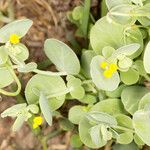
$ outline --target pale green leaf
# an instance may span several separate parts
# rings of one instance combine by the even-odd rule
[[[25,91],[25,95],[28,103],[31,104],[37,104],[39,101],[40,92],[42,92],[47,96],[53,95],[57,95],[59,96],[50,97],[48,100],[49,105],[52,111],[53,111],[61,107],[65,100],[65,94],[60,94],[63,93],[65,90],[66,92],[66,86],[62,78],[58,76],[47,76],[36,74],[38,75],[33,76],[29,81],[26,87]]]
[[[41,92],[40,94],[39,103],[41,110],[46,121],[49,125],[52,125],[52,112],[50,106],[49,108],[48,100],[45,95]]]
[[[14,80],[12,76],[8,70],[6,69],[8,68],[0,68],[0,88],[3,88],[11,84]]]
[[[126,112],[120,99],[108,99],[101,101],[94,105],[90,110],[92,111],[96,111],[103,112],[107,113],[111,115],[116,115],[121,113],[125,114]]]
[[[56,66],[59,71],[66,72],[67,74],[71,74],[75,75],[79,73],[80,69],[80,65],[79,61],[77,57],[71,48],[64,43],[55,39],[49,39],[45,41],[44,48],[45,52],[47,56]]]
[[[79,124],[79,121],[83,118],[86,113],[85,109],[84,111],[84,106],[77,105],[73,107],[69,110],[69,112],[68,117],[71,122],[75,124]]]
[[[99,148],[104,146],[107,142],[105,141],[101,138],[99,145],[94,144],[92,139],[90,135],[90,131],[89,133],[90,130],[93,126],[90,124],[88,119],[86,118],[82,118],[79,124],[79,135],[82,142],[87,146],[91,148]],[[98,130],[94,131],[97,132],[97,131]]]
[[[138,108],[139,102],[144,95],[150,91],[146,88],[141,86],[136,85],[138,86],[132,86],[126,87],[123,91],[121,95],[121,99],[123,103],[126,110],[131,114],[133,114]]]
[[[96,22],[96,24],[92,27],[90,35],[90,42],[93,49],[97,54],[101,54],[104,47],[109,46],[114,47],[112,48],[117,49],[125,45],[129,44],[136,43],[140,44],[141,47],[140,48],[136,53],[132,55],[132,58],[138,57],[141,52],[142,52],[143,48],[143,39],[142,34],[139,29],[131,29],[127,30],[125,28],[127,27],[114,23],[111,23],[107,21],[106,17],[104,17],[102,18]],[[126,30],[126,32],[124,31]]]
[[[150,73],[150,65],[149,61],[150,59],[150,42],[149,42],[146,47],[145,49],[143,61],[144,63],[144,67],[147,73]]]
[[[150,112],[148,111],[138,110],[140,111],[136,111],[133,115],[133,124],[135,131],[135,132],[141,139],[144,143],[150,146],[150,125],[149,127],[150,123]]]
[[[28,31],[32,25],[33,24],[32,20],[26,19],[19,19],[21,20],[17,20],[10,23],[6,25],[0,29],[0,43],[5,43],[10,40],[9,39],[9,38],[11,34],[16,34],[21,37],[23,37]]]
[[[150,93],[148,93],[144,95],[139,102],[139,106],[138,109],[141,110],[139,109],[144,109],[146,105],[150,104]]]
[[[137,83],[139,79],[139,74],[135,69],[131,68],[126,72],[120,72],[120,78],[123,83],[127,85],[131,85]]]
[[[102,112],[94,111],[90,111],[89,114],[88,112],[86,116],[89,120],[90,121],[94,122],[98,124],[103,124],[107,125],[111,127],[112,125],[112,127],[117,125],[117,123],[116,119],[112,116],[106,113]]]

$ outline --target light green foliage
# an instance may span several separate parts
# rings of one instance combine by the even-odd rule
[[[64,91],[67,89],[63,80],[61,77],[46,76],[37,74],[38,75],[33,76],[28,83],[25,90],[25,95],[28,103],[31,104],[35,104],[39,103],[40,92],[44,92],[42,93],[46,96],[49,96],[48,101],[48,103],[52,111],[58,109],[64,103],[65,97]]]
[[[101,148],[107,144],[106,149],[109,144],[112,144],[108,148],[114,150],[139,150],[145,144],[150,145],[150,94],[149,90],[145,85],[146,81],[150,81],[149,72],[150,74],[150,28],[150,0],[104,0],[101,6],[105,6],[101,10],[106,10],[105,1],[108,8],[107,15],[96,21],[92,13],[90,13],[91,4],[92,0],[85,0],[83,4],[76,7],[68,15],[69,20],[77,26],[77,30],[75,35],[85,38],[81,40],[84,47],[80,46],[73,36],[71,37],[72,49],[64,43],[56,39],[47,39],[44,44],[44,51],[50,62],[47,66],[52,65],[56,70],[55,72],[49,71],[39,70],[39,68],[48,69],[43,66],[38,67],[38,63],[33,62],[29,62],[29,51],[27,47],[21,43],[21,39],[28,31],[32,25],[32,21],[28,19],[22,19],[10,23],[0,29],[0,94],[11,96],[17,96],[17,102],[22,104],[17,104],[5,110],[1,115],[2,118],[9,116],[16,119],[13,126],[13,131],[18,131],[26,120],[31,127],[34,128],[34,120],[35,114],[44,117],[42,122],[38,117],[39,125],[45,126],[37,129],[42,143],[49,135],[44,136],[40,130],[46,128],[46,123],[51,126],[54,116],[59,124],[60,130],[72,132],[74,134],[71,138],[71,146],[75,149],[82,149],[82,145],[95,149]],[[23,94],[24,92],[20,84],[25,82],[22,77],[22,73],[27,75],[32,72],[35,73],[29,80],[25,88],[25,100]],[[74,49],[78,51],[76,56]],[[61,109],[58,108],[65,104]],[[5,87],[14,85],[8,88]],[[46,149],[45,143],[44,148]]]
[[[82,146],[83,144],[80,139],[79,135],[77,134],[75,134],[71,136],[71,140],[70,143],[71,141],[71,146],[75,148],[78,148]]]
[[[9,41],[9,38],[11,34],[16,34],[20,37],[23,37],[28,31],[32,25],[33,22],[31,20],[27,19],[20,19],[22,20],[17,20],[8,24],[0,29],[0,43],[5,43]]]
[[[117,49],[124,45],[124,44],[139,43],[141,46],[141,48],[132,56],[133,58],[138,56],[142,51],[143,45],[143,40],[142,35],[139,29],[138,28],[132,29],[133,28],[126,30],[126,27],[119,24],[113,23],[108,22],[106,18],[107,17],[104,17],[97,21],[95,25],[92,27],[90,37],[90,41],[93,49],[97,54],[101,54],[102,53],[102,49],[107,46],[110,46],[116,49]]]
[[[136,133],[142,140],[143,141],[148,145],[150,146],[150,132],[149,128],[150,120],[150,116],[149,118],[150,113],[149,111],[139,110],[140,111],[136,111],[133,115],[133,125]]]
[[[68,117],[71,122],[75,124],[79,124],[79,123],[82,118],[86,113],[86,107],[78,105],[77,105],[73,107],[69,110],[69,114]]]
[[[73,51],[72,49],[62,42],[55,39],[49,39],[45,41],[44,48],[45,52],[47,56],[56,66],[59,71],[66,72],[68,74],[75,74],[75,75],[79,73],[80,69],[80,65],[79,61],[77,57]]]
[[[11,117],[17,117],[17,118],[14,123],[12,129],[14,131],[16,131],[20,129],[24,122],[28,120],[28,119],[32,117],[32,113],[37,114],[39,110],[38,107],[39,106],[33,105],[28,105],[28,107],[26,103],[22,103],[24,104],[18,104],[11,107],[5,110],[1,115],[2,118],[4,118],[8,116]]]
[[[147,73],[150,73],[150,65],[149,61],[150,55],[150,42],[149,42],[146,47],[144,55],[144,59],[143,57],[144,61],[143,59],[144,65],[144,67]]]
[[[111,115],[116,115],[122,113],[123,113],[123,114],[127,112],[125,111],[122,103],[120,99],[113,99],[109,98],[111,99],[107,99],[99,102],[94,105],[91,109],[91,111],[96,111],[105,112]]]
[[[52,125],[52,112],[50,107],[48,103],[48,100],[45,95],[41,92],[40,91],[40,95],[39,102],[40,108],[42,112],[44,117],[49,125]]]
[[[126,87],[123,91],[121,95],[121,99],[123,103],[125,108],[129,113],[133,115],[133,114],[138,108],[138,106],[139,102],[144,95],[150,91],[146,88],[141,86],[128,86],[130,87]]]
[[[74,76],[68,75],[70,76],[66,76],[68,77],[66,78],[68,82],[67,81],[67,86],[70,90],[70,93],[72,97],[78,99],[82,99],[84,97],[85,93],[83,86],[82,88],[82,83],[80,79],[74,77]]]

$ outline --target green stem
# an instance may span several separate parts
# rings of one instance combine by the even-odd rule
[[[86,80],[81,83],[83,84],[89,84],[94,82],[91,80]]]
[[[41,140],[40,139],[43,149],[44,150],[48,150],[46,137],[42,137]]]
[[[19,94],[21,90],[21,84],[13,69],[9,66],[7,66],[7,68],[10,73],[14,79],[18,87],[17,86],[17,91],[15,92],[9,92],[2,89],[0,89],[0,93],[1,93],[8,96],[15,96]]]
[[[54,72],[48,71],[44,71],[37,69],[36,69],[32,72],[36,72],[35,73],[49,76],[66,76],[68,74],[65,72]]]

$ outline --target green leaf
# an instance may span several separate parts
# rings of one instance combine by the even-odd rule
[[[78,20],[82,19],[83,15],[83,7],[82,6],[78,6],[74,8],[72,12],[72,16],[74,20]]]
[[[116,50],[113,55],[117,56],[122,54],[126,56],[130,56],[134,54],[135,52],[139,50],[140,46],[140,44],[136,43],[131,43],[133,44],[129,44],[121,47]]]
[[[118,114],[116,117],[117,122],[118,126],[124,127],[129,129],[133,129],[132,119],[128,116],[123,114]],[[117,129],[116,128],[116,130],[117,130]],[[118,131],[119,131],[119,130],[118,129]]]
[[[123,103],[126,110],[131,114],[133,114],[138,108],[139,102],[144,95],[150,91],[146,88],[141,86],[136,85],[138,86],[132,86],[126,87],[123,91],[121,95],[121,99]]]
[[[83,98],[85,94],[85,90],[84,89],[81,85],[82,85],[82,83],[80,79],[73,77],[75,76],[69,75],[68,75],[66,79],[67,79],[68,83],[67,81],[67,86],[70,90],[70,93],[72,97],[78,99],[82,99]]]
[[[6,69],[8,68],[0,68],[0,88],[3,88],[11,84],[14,80],[12,76],[8,70]]]
[[[102,144],[106,142],[105,141],[102,137],[101,129],[101,125],[95,125],[97,126],[92,126],[94,127],[90,128],[90,135],[93,142],[93,143],[99,147],[102,147],[104,145]]]
[[[62,71],[68,73],[66,74],[71,74],[75,75],[79,73],[80,69],[80,65],[79,61],[77,57],[70,47],[69,47],[64,43],[55,39],[49,39],[45,41],[44,48],[45,52],[47,56],[56,66],[59,71]]]
[[[103,48],[102,51],[102,55],[106,58],[112,57],[110,56],[114,53],[115,49],[113,47],[107,46]]]
[[[89,122],[87,118],[82,118],[79,124],[79,135],[82,142],[87,146],[91,148],[99,148],[104,146],[104,145],[108,142],[104,141],[101,137],[99,145],[95,145],[97,144],[93,143],[93,140],[92,140],[90,132],[89,132],[92,127],[93,127]],[[95,129],[95,133],[93,130],[94,133],[91,134],[97,133],[95,134],[97,135],[98,132],[97,131],[97,129]],[[96,140],[98,140],[97,137]]]
[[[100,68],[100,64],[104,61],[106,61],[104,57],[100,56],[96,56],[92,59],[91,64],[91,76],[94,83],[97,87],[97,88],[107,91],[112,91],[116,89],[117,89],[118,86],[120,82],[120,80],[118,72],[115,72],[112,76],[111,78],[105,78],[103,74],[104,70]]]
[[[131,1],[129,0],[106,0],[106,4],[109,10],[114,7],[122,4],[131,4],[129,2]]]
[[[19,115],[15,121],[13,125],[12,129],[14,132],[19,130],[23,124],[26,119],[26,116],[22,114],[23,115]]]
[[[141,146],[145,145],[145,144],[137,134],[135,134],[134,137],[134,141],[137,145],[141,145]]]
[[[79,124],[79,122],[86,113],[85,109],[84,111],[84,106],[77,105],[73,107],[69,110],[69,114],[68,117],[70,121],[74,124]]]
[[[133,24],[136,22],[136,18],[134,17],[132,17],[132,13],[130,12],[134,12],[133,11],[136,7],[135,5],[127,4],[120,4],[122,5],[118,5],[114,7],[111,9],[110,10],[107,15],[107,16],[113,20],[114,21],[123,25],[128,24],[132,25]]]
[[[81,65],[83,70],[89,79],[90,77],[91,79],[90,70],[90,65],[92,58],[96,55],[95,52],[94,52],[91,50],[86,50],[88,51],[84,51],[82,54],[81,59]]]
[[[75,134],[71,136],[71,138],[70,143],[73,148],[80,148],[83,144],[80,139],[79,135],[77,134]]]
[[[97,101],[97,97],[91,94],[87,94],[81,99],[78,100],[81,102],[87,104],[92,104],[96,102]]]
[[[81,25],[81,29],[83,33],[84,37],[87,37],[88,33],[88,28],[89,22],[90,14],[91,0],[85,0],[84,2],[83,15]]]
[[[48,96],[49,95],[59,95],[59,96],[52,97],[48,99],[48,102],[51,109],[53,111],[61,107],[65,100],[65,94],[61,94],[60,96],[59,94],[66,90],[66,86],[62,78],[58,76],[47,76],[36,74],[38,75],[33,76],[29,81],[26,87],[25,91],[25,95],[28,103],[31,104],[37,104],[39,101],[40,91],[44,93],[44,95]]]
[[[31,72],[37,68],[37,64],[33,62],[30,62],[30,63],[23,65],[18,66],[18,68],[17,68],[19,72],[27,73]]]
[[[139,102],[139,107],[138,108],[139,110],[144,109],[146,105],[150,104],[150,93],[148,93],[144,95]]]
[[[8,48],[8,54],[11,56],[9,57],[13,56],[18,60],[23,62],[24,61],[27,59],[28,59],[29,55],[29,51],[26,46],[20,43],[18,44],[12,45],[12,46]],[[12,59],[14,63],[18,64],[17,63],[16,61]]]
[[[90,42],[93,49],[97,54],[101,54],[104,47],[109,46],[114,47],[112,48],[117,49],[125,45],[133,43],[137,43],[141,45],[141,48],[131,57],[133,58],[137,57],[143,50],[143,39],[142,34],[139,29],[132,29],[126,30],[126,27],[115,23],[111,23],[107,21],[106,17],[104,17],[102,18],[96,22],[96,24],[92,27],[90,35]]]
[[[72,131],[74,129],[74,125],[66,118],[61,118],[59,121],[60,126],[63,130],[68,131]]]
[[[121,94],[123,90],[123,89],[127,86],[123,84],[121,85],[115,90],[110,92],[108,91],[106,91],[106,95],[111,98],[117,98],[121,97]]]
[[[136,134],[141,138],[144,143],[150,146],[150,125],[149,127],[150,121],[150,116],[149,118],[150,114],[150,113],[149,111],[139,110],[140,111],[136,111],[133,115],[133,124],[135,131]]]
[[[8,54],[6,52],[6,48],[3,46],[1,46],[0,49],[0,66],[4,64],[5,64],[8,59]]]
[[[94,111],[89,111],[91,112],[87,113],[86,117],[90,120],[88,121],[94,122],[98,124],[104,124],[109,126],[112,127],[117,125],[117,123],[116,119],[112,116],[106,113],[102,112]]]
[[[94,105],[90,110],[91,111],[96,111],[103,112],[107,113],[111,115],[116,115],[122,113],[120,114],[125,114],[126,112],[120,99],[107,99],[102,101],[101,101]]]
[[[134,62],[134,68],[138,71],[141,76],[146,76],[147,74],[144,68],[143,61],[142,60],[138,60]]]
[[[51,127],[52,124],[52,111],[50,107],[49,108],[48,100],[45,95],[41,92],[40,94],[39,103],[41,110],[46,121]]]
[[[125,132],[120,134],[119,134],[117,138],[117,143],[124,144],[130,144],[133,140],[133,133],[129,132]]]
[[[32,25],[33,23],[31,20],[27,19],[19,19],[21,20],[17,20],[6,25],[0,29],[0,43],[5,43],[10,40],[9,39],[9,38],[11,34],[16,34],[21,37],[23,37],[28,31]]]
[[[132,59],[128,58],[129,57],[124,57],[124,58],[118,61],[119,70],[123,72],[127,72],[132,65],[133,62]]]
[[[36,105],[32,104],[27,107],[29,111],[30,110],[33,114],[37,114],[39,111],[39,107]]]
[[[11,117],[17,117],[20,111],[26,108],[27,104],[25,103],[21,103],[23,104],[18,104],[14,105],[11,107],[5,110],[1,115],[2,118],[4,118],[8,116]]]
[[[144,63],[144,67],[147,73],[150,73],[150,65],[149,61],[150,59],[150,42],[149,42],[146,47],[145,49],[143,61]]]
[[[131,68],[126,72],[120,72],[120,78],[123,83],[127,85],[131,85],[137,83],[139,79],[139,74],[135,69]]]
[[[113,150],[140,150],[137,145],[133,142],[132,143],[127,145],[117,144],[113,146]]]

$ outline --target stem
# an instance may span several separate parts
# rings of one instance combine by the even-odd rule
[[[21,90],[21,84],[18,78],[14,72],[14,70],[9,66],[7,66],[7,68],[10,73],[14,79],[18,87],[16,92],[8,92],[2,89],[0,89],[0,93],[1,93],[8,96],[15,96],[19,94]]]
[[[111,146],[113,142],[112,140],[108,142],[105,147],[104,150],[111,150],[112,149]]]
[[[60,96],[70,93],[72,90],[71,88],[68,88],[63,91],[58,92],[53,94],[48,95],[47,98],[47,99]]]
[[[47,146],[47,142],[46,137],[42,137],[41,140],[40,139],[43,149],[44,150],[48,150]]]
[[[36,69],[32,72],[36,72],[35,73],[49,76],[66,76],[68,74],[65,72],[54,72],[48,71],[44,71],[37,69]]]
[[[81,83],[83,84],[89,84],[94,82],[91,80],[86,80]]]

